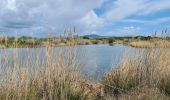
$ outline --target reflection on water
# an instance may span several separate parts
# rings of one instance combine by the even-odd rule
[[[125,49],[126,51],[130,51],[134,49],[132,48],[127,46],[119,45],[110,46],[108,45],[82,45],[80,46],[76,46],[76,51],[75,49],[77,59],[81,64],[82,65],[81,68],[82,73],[86,75],[85,76],[92,79],[100,77],[104,72],[108,71],[112,68],[116,67],[124,53]],[[1,71],[2,71],[8,68],[15,67],[15,66],[20,67],[29,67],[30,69],[35,67],[38,64],[42,69],[46,64],[46,56],[45,58],[46,52],[46,48],[14,48],[11,48],[7,49],[0,49],[0,63]],[[69,50],[68,47],[55,47],[51,49],[51,55],[49,55],[53,58],[49,60],[56,61],[58,52],[65,50]],[[16,63],[13,62],[17,62],[17,64],[18,65],[15,65]]]

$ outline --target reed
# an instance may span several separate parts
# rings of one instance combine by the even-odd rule
[[[69,32],[69,37],[61,38],[60,41],[67,42],[67,46],[62,48],[58,48],[57,53],[54,49],[53,44],[53,38],[49,37],[47,41],[46,40],[44,44],[44,48],[34,48],[35,53],[32,53],[31,48],[18,49],[18,38],[15,38],[12,44],[13,49],[1,49],[0,74],[0,99],[3,100],[115,100],[113,99],[120,100],[156,100],[169,100],[170,98],[170,52],[169,48],[162,48],[164,47],[168,47],[168,40],[161,40],[157,41],[156,39],[151,41],[153,43],[157,43],[156,48],[150,44],[148,48],[137,50],[125,55],[120,63],[116,68],[111,71],[106,73],[103,77],[100,82],[95,82],[88,80],[84,79],[84,77],[80,70],[83,66],[82,62],[80,62],[77,56],[77,50],[76,46],[80,40],[75,39],[72,35],[70,37],[71,32]],[[81,42],[85,44],[91,41],[83,41]],[[141,45],[142,45],[146,42],[142,42]],[[10,53],[5,51],[10,50]],[[23,52],[22,54],[18,52]]]
[[[140,48],[160,48],[158,47],[165,48],[169,48],[170,46],[170,41],[168,40],[159,40],[155,41],[154,39],[154,42],[151,40],[147,41],[134,41],[129,43],[130,46]]]
[[[131,96],[129,97],[141,96],[141,98],[149,99],[149,100],[154,98],[159,95],[162,99],[165,95],[170,95],[170,73],[169,75],[170,69],[170,52],[169,48],[164,48],[158,47],[156,48],[138,49],[134,52],[131,54],[124,54],[127,55],[121,59],[123,59],[117,68],[108,73],[106,73],[102,80],[102,84],[104,85],[104,90],[106,94],[117,94],[115,95],[121,94]],[[136,91],[140,91],[139,94],[131,95]],[[149,89],[153,90],[152,95],[151,93],[145,91],[150,91]],[[154,92],[154,91],[158,91],[159,92]],[[165,45],[167,44],[162,43]],[[144,93],[144,95],[141,94]],[[142,99],[137,99],[140,100]]]
[[[17,39],[16,37],[15,40],[13,44],[14,49],[2,49],[1,61],[0,68],[0,99],[3,100],[89,100],[93,99],[98,94],[93,91],[95,90],[92,85],[94,83],[86,81],[81,74],[80,70],[79,70],[82,65],[79,61],[76,55],[76,42],[73,37],[71,40],[72,42],[66,47],[62,48],[58,48],[57,53],[52,46],[51,40],[49,37],[49,40],[44,44],[46,44],[44,48],[40,49],[40,48],[34,49],[35,54],[30,52],[32,52],[30,48],[20,49],[17,48],[18,44]],[[10,53],[5,51],[10,50],[12,51]],[[22,54],[18,52],[23,52]],[[24,51],[19,51],[19,50],[23,50]]]

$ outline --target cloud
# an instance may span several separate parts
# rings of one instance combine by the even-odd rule
[[[96,30],[101,27],[103,27],[104,22],[102,18],[98,18],[100,17],[92,10],[88,12],[84,17],[77,21],[77,25],[82,27],[79,27],[82,32],[83,30],[84,34],[93,33],[95,32],[93,31],[95,31],[96,34],[97,32],[95,30]]]
[[[160,0],[162,1],[158,0],[115,0],[117,1],[113,1],[112,4],[113,5],[111,9],[112,10],[110,10],[103,15],[102,17],[106,19],[106,21],[118,21],[124,19],[125,19],[130,16],[135,15],[145,15],[157,12],[161,10],[168,9],[170,9],[170,1],[168,0]]]
[[[152,13],[153,13],[166,9],[170,9],[170,1],[168,0],[152,0],[147,2],[145,3],[147,4],[143,5],[143,10],[142,8],[141,12],[137,12],[142,15],[146,15]]]
[[[130,35],[135,36],[140,35],[141,27],[129,26],[122,26],[124,27],[120,27],[114,28],[108,32],[105,33],[105,35],[114,36],[132,36]]]
[[[93,22],[96,22],[97,16],[95,16],[95,14],[92,10],[98,7],[100,7],[103,2],[102,0],[0,0],[0,27],[11,30],[15,31],[24,32],[23,29],[24,29],[26,33],[31,30],[35,32],[40,32],[39,27],[44,28],[47,30],[50,28],[54,28],[59,30],[63,30],[63,28],[75,23],[86,16],[87,16],[86,22],[88,19],[88,15],[89,13],[89,18],[93,17]],[[88,24],[90,23],[86,23],[84,24]]]
[[[138,31],[142,28],[138,27],[130,26],[125,26],[124,28],[123,26],[122,32],[127,33],[135,33],[140,32]]]
[[[142,5],[144,4],[146,0],[117,0],[113,2],[113,6],[112,9],[102,16],[104,17],[109,21],[114,20],[114,21],[123,19],[129,16],[134,14],[138,11],[143,7]]]
[[[170,22],[170,17],[164,17],[160,18],[149,20],[133,19],[127,19],[120,21],[123,22],[134,23],[147,24],[151,24],[156,25],[154,24],[159,24],[167,22]]]
[[[28,35],[31,33],[36,36],[40,35],[45,36],[48,31],[52,29],[53,33],[60,34],[63,32],[64,28],[68,27],[71,25],[76,25],[79,33],[99,33],[104,32],[109,33],[113,25],[120,21],[121,22],[147,23],[152,24],[159,23],[163,23],[170,20],[170,18],[167,17],[150,20],[128,19],[129,17],[134,15],[141,16],[149,15],[149,14],[161,11],[161,10],[170,9],[170,0],[0,0],[0,32],[6,32],[10,34],[17,33],[21,35]],[[124,29],[124,28],[124,24],[117,29],[111,31],[116,31],[124,34],[132,32],[139,32],[133,30],[131,26],[125,25],[131,29]],[[95,9],[101,10],[101,13],[99,10],[96,14]],[[107,30],[106,26],[110,29]]]

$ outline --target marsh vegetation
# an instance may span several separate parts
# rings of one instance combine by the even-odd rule
[[[145,45],[145,41],[146,42],[156,43],[156,46],[150,46],[144,49],[137,49],[129,54],[130,53],[125,54],[121,59],[120,63],[114,68],[112,70],[105,73],[100,80],[95,81],[87,79],[81,71],[83,65],[80,61],[76,54],[76,48],[77,44],[81,41],[80,38],[75,38],[71,36],[64,38],[58,38],[59,40],[67,43],[67,48],[61,49],[54,53],[52,49],[55,44],[53,38],[50,37],[39,42],[38,43],[39,39],[28,38],[32,41],[31,46],[33,47],[40,43],[44,40],[44,46],[43,46],[45,50],[43,58],[45,58],[43,65],[40,62],[41,58],[36,55],[31,55],[28,51],[27,55],[22,62],[22,67],[19,63],[17,48],[21,46],[21,41],[25,41],[20,38],[13,38],[13,40],[9,40],[5,38],[0,41],[10,47],[16,47],[12,51],[12,56],[11,58],[5,55],[1,58],[0,77],[0,99],[5,100],[70,100],[133,100],[141,100],[145,99],[150,100],[169,100],[170,98],[170,51],[168,47],[169,45],[169,39],[165,39],[155,38],[147,40],[143,40],[142,45]],[[120,41],[121,39],[116,40],[108,39],[89,39],[96,44],[96,40],[101,42],[106,40],[109,44],[115,42],[120,43],[137,43],[138,46],[140,44],[129,39],[124,39]],[[33,64],[30,60],[36,58]],[[86,36],[85,40],[89,41]]]

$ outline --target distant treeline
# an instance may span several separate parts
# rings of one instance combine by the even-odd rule
[[[10,37],[2,35],[1,37],[0,35],[0,43],[1,47],[12,47],[16,46],[21,47],[32,47],[43,46],[48,42],[49,42],[54,46],[61,46],[70,44],[74,44],[71,42],[76,42],[72,40],[76,40],[77,44],[81,45],[96,44],[114,44],[118,43],[125,44],[129,43],[131,41],[140,40],[144,40],[159,39],[165,39],[170,40],[170,37],[164,37],[148,36],[134,36],[118,37],[105,37],[97,38],[93,38],[86,36],[78,36],[66,37],[62,36],[58,37],[50,37],[42,38],[26,36],[16,37]]]

